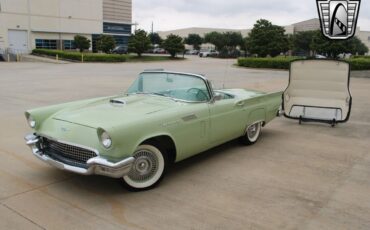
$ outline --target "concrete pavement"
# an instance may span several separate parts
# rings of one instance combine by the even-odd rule
[[[0,63],[0,229],[291,229],[370,229],[370,78],[351,78],[351,89],[354,99],[351,121],[333,129],[324,124],[307,123],[300,126],[294,121],[278,118],[264,128],[260,141],[254,146],[244,147],[233,141],[175,165],[157,189],[139,193],[131,193],[125,190],[113,179],[97,176],[85,177],[57,170],[35,159],[23,140],[24,134],[30,131],[23,114],[26,109],[82,99],[116,94],[125,90],[141,70],[157,68],[206,74],[216,87],[239,87],[273,91],[284,90],[288,81],[288,72],[263,70],[245,69],[232,66],[233,60],[203,59],[193,57],[185,61],[140,63],[105,64]]]

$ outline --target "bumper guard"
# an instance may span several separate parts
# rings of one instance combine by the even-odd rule
[[[33,154],[39,159],[59,169],[79,174],[86,175],[101,175],[114,178],[120,178],[126,175],[130,172],[132,165],[136,158],[130,157],[125,159],[121,161],[114,163],[107,160],[99,156],[92,158],[87,161],[87,168],[82,168],[69,165],[58,161],[43,153],[43,151],[39,148],[40,138],[34,134],[30,134],[25,137],[26,143],[31,149]]]

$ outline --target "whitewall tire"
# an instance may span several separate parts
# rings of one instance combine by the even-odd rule
[[[240,140],[243,144],[247,145],[251,145],[257,142],[260,136],[261,132],[262,126],[261,122],[257,122],[259,123],[255,123],[247,127],[247,128],[244,135],[240,138]]]
[[[161,180],[165,172],[166,166],[166,159],[165,154],[161,152],[158,148],[152,145],[140,145],[136,150],[133,156],[135,160],[132,167],[130,172],[125,176],[123,178],[123,182],[124,186],[130,190],[135,191],[147,190],[152,188],[156,186]]]

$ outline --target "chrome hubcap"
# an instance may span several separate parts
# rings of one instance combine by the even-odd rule
[[[251,140],[252,139],[257,135],[258,131],[258,124],[253,124],[255,125],[250,126],[247,131],[248,136]]]
[[[140,150],[142,151],[139,151],[134,154],[134,158],[136,159],[131,170],[128,175],[133,181],[140,182],[144,182],[151,179],[156,173],[158,170],[158,160],[156,156],[156,155],[149,151],[145,150]]]

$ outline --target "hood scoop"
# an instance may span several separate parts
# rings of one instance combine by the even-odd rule
[[[125,100],[121,99],[111,99],[110,102],[111,104],[119,106],[123,106],[127,104]]]

